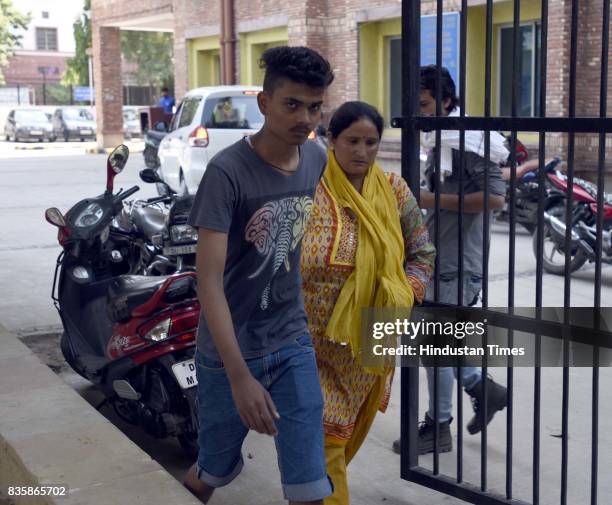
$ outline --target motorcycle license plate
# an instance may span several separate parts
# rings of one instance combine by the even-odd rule
[[[192,359],[186,361],[174,364],[172,367],[173,372],[180,386],[184,389],[188,389],[197,385],[196,369],[194,360]]]
[[[173,246],[163,247],[163,255],[176,255],[195,254],[197,249],[197,244],[191,244],[193,245]]]

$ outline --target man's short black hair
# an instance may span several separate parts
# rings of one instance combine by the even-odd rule
[[[441,67],[441,76],[440,87],[442,100],[450,99],[450,103],[447,108],[447,112],[451,112],[457,107],[459,100],[456,94],[456,86],[447,68],[445,67]],[[435,100],[436,93],[437,65],[430,65],[422,66],[420,72],[420,89],[429,91],[431,95]]]
[[[260,68],[266,69],[263,85],[264,92],[271,95],[281,79],[285,79],[314,88],[326,88],[331,84],[334,78],[334,74],[328,61],[315,51],[306,47],[294,47],[282,46],[268,49],[264,52],[260,61]]]
[[[169,91],[170,90],[166,87],[164,87],[160,90],[163,92],[164,92],[168,93]]]

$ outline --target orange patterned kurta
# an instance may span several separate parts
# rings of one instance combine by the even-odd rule
[[[322,181],[316,190],[313,208],[302,243],[301,266],[305,307],[315,348],[321,383],[325,401],[324,422],[326,435],[346,440],[351,437],[358,413],[368,396],[378,376],[366,373],[352,354],[348,346],[332,342],[325,337],[325,331],[340,291],[354,267],[357,245],[358,224],[356,216],[348,210],[340,207],[333,198],[326,184]],[[422,221],[422,214],[413,195],[402,178],[393,174],[386,174],[398,201],[398,209],[404,239],[407,277],[415,295],[415,300],[421,301],[425,293],[425,287],[432,273],[435,252]],[[392,374],[388,374],[385,393],[379,409],[384,412],[388,404],[391,388]]]

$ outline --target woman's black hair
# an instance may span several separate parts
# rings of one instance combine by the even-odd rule
[[[267,49],[263,54],[259,64],[260,68],[265,69],[263,88],[264,92],[271,94],[281,79],[285,79],[314,88],[327,88],[335,78],[329,62],[318,53],[310,48],[298,46],[294,47],[281,46]]]
[[[384,127],[384,120],[376,108],[362,101],[349,101],[340,106],[334,113],[329,123],[328,131],[331,133],[333,139],[336,139],[343,131],[351,126],[355,122],[363,118],[370,120],[375,125],[380,140]]]
[[[442,66],[441,73],[440,87],[442,100],[450,99],[450,103],[447,108],[447,112],[451,112],[457,107],[459,100],[456,94],[456,86],[447,68]],[[420,89],[428,91],[435,100],[436,92],[437,66],[432,64],[430,65],[422,66],[420,70]]]

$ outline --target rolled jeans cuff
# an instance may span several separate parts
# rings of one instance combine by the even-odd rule
[[[197,475],[199,479],[206,484],[210,486],[215,488],[222,487],[230,483],[239,475],[242,470],[244,463],[242,456],[234,468],[227,476],[221,477],[214,476],[208,473],[204,470],[197,464],[196,465]]]
[[[282,484],[284,497],[287,501],[307,502],[321,500],[332,495],[333,493],[333,485],[329,475],[316,481],[297,484]]]

